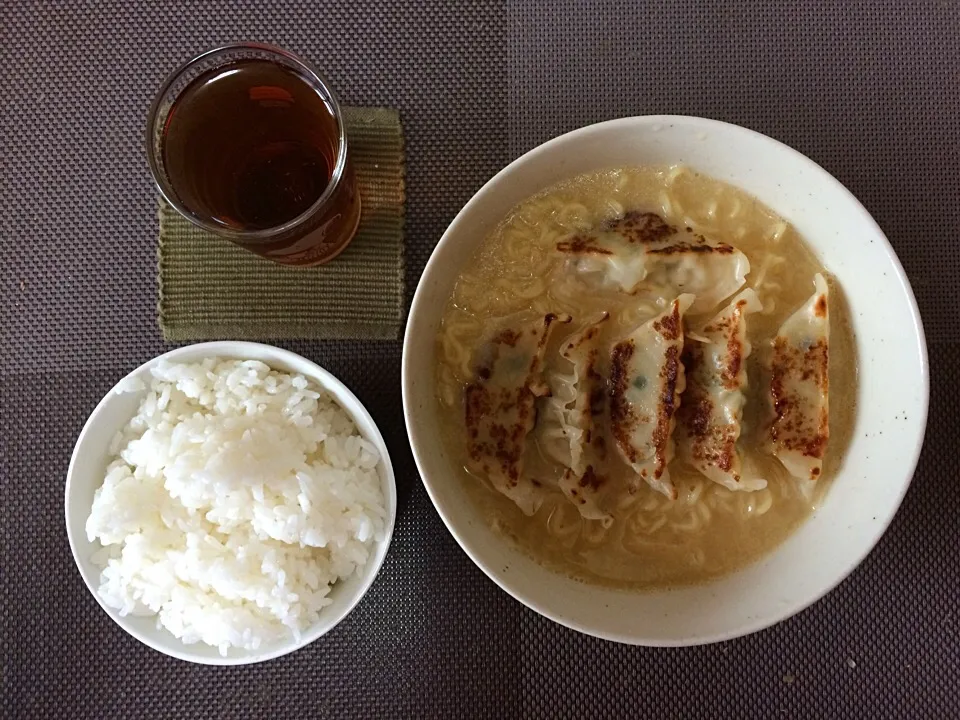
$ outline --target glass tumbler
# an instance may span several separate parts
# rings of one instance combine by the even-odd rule
[[[309,63],[282,49],[263,44],[243,43],[208,51],[185,64],[166,80],[151,107],[146,136],[148,161],[158,189],[169,204],[192,223],[243,248],[278,263],[301,266],[317,265],[330,261],[343,250],[355,234],[360,220],[360,199],[350,159],[341,108],[327,81]]]

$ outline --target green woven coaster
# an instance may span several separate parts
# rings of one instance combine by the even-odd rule
[[[193,225],[161,199],[159,209],[159,287],[158,320],[165,340],[174,342],[215,339],[397,339],[404,313],[404,153],[402,128],[397,111],[379,108],[344,108],[344,119],[361,198],[362,214],[358,232],[344,252],[329,264],[314,268],[292,268],[267,261]]]

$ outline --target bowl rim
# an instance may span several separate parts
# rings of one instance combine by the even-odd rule
[[[264,343],[225,340],[196,343],[172,349],[145,362],[125,375],[111,387],[87,417],[74,445],[67,471],[64,489],[64,517],[67,536],[74,563],[87,588],[107,615],[128,634],[146,646],[169,657],[201,665],[220,666],[236,666],[265,662],[299,650],[331,631],[356,608],[372,586],[379,574],[387,556],[395,528],[398,502],[395,473],[387,445],[378,426],[369,412],[347,385],[317,363],[294,352]],[[362,579],[350,600],[336,616],[325,621],[321,610],[321,620],[303,632],[299,641],[289,637],[267,651],[245,651],[243,656],[200,656],[192,652],[193,645],[186,644],[165,630],[173,647],[166,647],[127,622],[127,617],[121,617],[116,609],[106,605],[100,596],[94,583],[98,578],[89,578],[82,565],[77,540],[70,521],[70,498],[75,468],[79,462],[78,451],[97,418],[128,379],[146,371],[163,361],[177,362],[180,356],[208,350],[206,357],[221,357],[225,359],[241,359],[255,349],[279,361],[291,364],[305,363],[313,373],[310,377],[328,392],[334,391],[355,403],[359,413],[341,407],[359,425],[358,418],[367,424],[382,456],[383,471],[380,483],[388,489],[384,499],[387,512],[383,540],[376,543],[374,553],[363,570]]]
[[[502,590],[531,610],[569,629],[602,639],[632,645],[655,647],[684,647],[710,644],[746,636],[775,625],[798,614],[824,597],[846,579],[874,549],[893,521],[913,480],[924,441],[929,411],[930,372],[926,339],[916,298],[902,265],[886,235],[864,205],[838,180],[819,164],[799,151],[773,138],[745,127],[715,119],[683,115],[639,115],[618,118],[584,126],[554,137],[526,152],[504,167],[478,189],[452,220],[431,253],[418,282],[409,310],[403,345],[401,369],[403,411],[412,453],[422,482],[434,506],[448,530],[469,558]],[[425,279],[439,271],[438,251],[452,241],[454,230],[462,218],[483,201],[485,195],[520,166],[551,152],[553,148],[571,140],[622,128],[668,125],[679,123],[699,125],[701,130],[719,129],[743,134],[754,142],[758,141],[781,153],[786,153],[809,166],[831,190],[861,213],[871,232],[882,241],[881,247],[892,266],[909,302],[909,311],[920,354],[921,388],[919,430],[908,464],[909,470],[896,496],[891,498],[887,517],[875,525],[861,551],[837,576],[818,590],[769,614],[754,618],[736,628],[693,638],[671,639],[650,639],[596,629],[552,611],[527,594],[514,588],[458,532],[455,521],[444,509],[425,472],[425,463],[414,439],[417,434],[411,418],[416,409],[409,385],[411,373],[411,347],[414,342],[410,330],[427,293]],[[554,182],[562,181],[564,177],[557,177]]]

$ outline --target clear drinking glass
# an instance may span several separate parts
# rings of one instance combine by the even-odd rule
[[[157,187],[169,204],[191,222],[248,250],[278,263],[305,266],[324,264],[341,252],[356,232],[360,218],[360,199],[349,155],[342,113],[331,87],[309,63],[282,49],[263,44],[245,43],[210,50],[185,64],[165,82],[151,106],[147,130],[147,156]]]

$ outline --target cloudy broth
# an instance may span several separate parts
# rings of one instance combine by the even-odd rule
[[[810,513],[836,474],[852,429],[855,408],[856,364],[852,334],[840,291],[832,283],[830,324],[830,443],[815,496],[805,498],[783,467],[762,447],[766,425],[764,351],[782,323],[813,294],[813,275],[826,270],[796,232],[767,208],[739,189],[679,167],[675,168],[623,168],[577,177],[550,188],[519,204],[487,238],[461,272],[445,311],[437,340],[436,397],[444,446],[463,469],[448,481],[461,484],[493,529],[547,566],[586,581],[641,588],[689,584],[729,572],[760,557],[781,543]],[[555,333],[547,352],[555,352],[563,338],[604,313],[610,313],[611,333],[626,332],[660,312],[677,291],[653,288],[639,295],[616,292],[573,292],[564,280],[563,258],[554,253],[558,242],[635,210],[657,213],[670,224],[734,246],[748,257],[751,269],[745,280],[763,302],[763,310],[749,317],[748,336],[754,350],[747,363],[748,383],[740,444],[746,473],[768,480],[766,489],[736,493],[708,480],[677,456],[669,466],[679,496],[674,500],[643,486],[627,509],[614,513],[613,523],[584,519],[560,491],[551,492],[537,512],[529,517],[482,478],[467,471],[463,394],[473,377],[473,351],[509,317],[567,313],[575,318],[568,329]],[[689,326],[707,321],[722,304],[687,319]],[[631,473],[625,463],[617,472]]]

